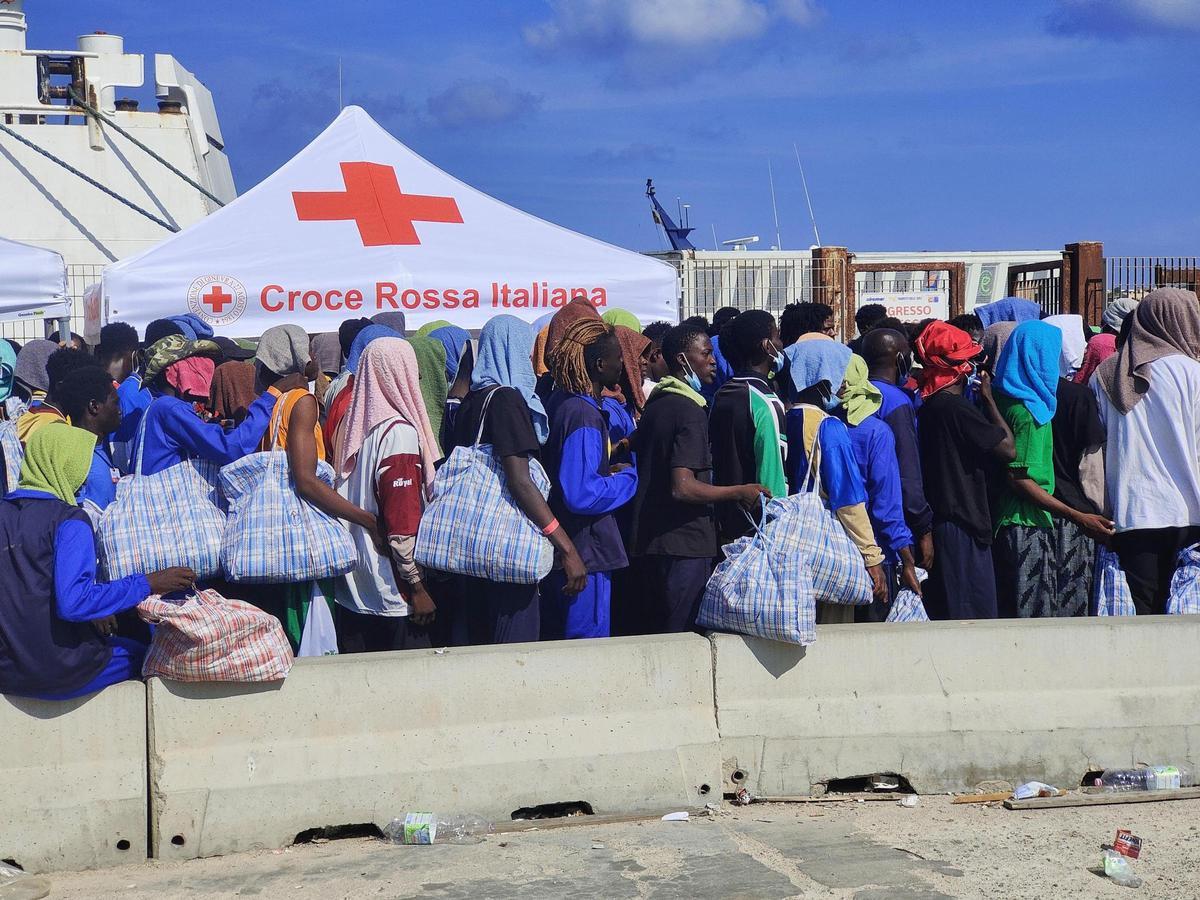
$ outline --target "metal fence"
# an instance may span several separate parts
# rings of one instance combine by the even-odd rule
[[[82,335],[84,331],[84,308],[83,301],[84,293],[89,286],[99,282],[105,264],[72,264],[67,266],[68,274],[68,293],[72,301],[71,314],[71,331]],[[0,323],[0,337],[13,339],[23,343],[30,340],[45,338],[58,329],[58,319],[26,319]]]
[[[1139,299],[1157,287],[1177,287],[1196,292],[1200,297],[1200,256],[1155,256],[1151,257],[1106,257],[1106,300],[1126,295]]]
[[[1063,312],[1062,281],[1062,261],[1058,260],[1019,266],[1010,266],[1008,272],[1008,295],[1030,300],[1039,304],[1046,315],[1055,315]]]
[[[743,310],[765,309],[777,317],[786,305],[795,302],[806,302],[814,299],[814,285],[843,283],[844,267],[842,260],[813,260],[810,256],[752,255],[727,252],[710,256],[683,257],[679,260],[681,284],[681,319],[700,314],[710,319],[719,308],[730,306]]]

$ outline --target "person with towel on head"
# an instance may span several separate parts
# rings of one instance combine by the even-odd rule
[[[1164,613],[1179,551],[1200,540],[1200,308],[1195,293],[1177,288],[1158,288],[1146,296],[1122,324],[1129,332],[1116,354],[1101,364],[1091,382],[1107,434],[1105,474],[1116,532],[1113,542],[1139,615]]]
[[[353,394],[354,377],[363,353],[371,341],[384,337],[398,338],[403,336],[390,327],[376,324],[369,324],[355,331],[353,326],[346,331],[354,331],[355,335],[346,354],[346,369],[344,382],[340,375],[330,388],[332,392],[340,380],[343,386],[338,390],[327,405],[324,433],[328,458],[334,458],[340,428],[344,417],[349,409]]]
[[[228,432],[218,422],[206,421],[196,410],[207,407],[215,368],[214,359],[221,355],[218,345],[208,340],[191,340],[176,334],[164,337],[147,349],[144,380],[156,397],[146,410],[131,449],[132,461],[142,456],[141,475],[154,474],[192,457],[209,460],[225,466],[256,450],[260,444],[275,406],[276,396],[266,392],[252,403],[243,422]]]
[[[1002,616],[1028,618],[1085,615],[1089,596],[1081,592],[1079,583],[1059,587],[1054,518],[1066,518],[1092,539],[1106,539],[1111,533],[1111,523],[1099,515],[1077,511],[1054,497],[1053,428],[1051,423],[1057,408],[1057,389],[1062,362],[1062,332],[1056,325],[1036,320],[1019,323],[1007,342],[997,364],[994,383],[996,403],[1014,438],[1014,458],[1007,463],[1008,480],[1001,492],[995,515],[994,561],[998,609]]]
[[[464,396],[455,416],[452,440],[446,445],[447,454],[456,446],[472,446],[480,436],[480,444],[489,445],[503,467],[506,485],[520,511],[555,545],[557,563],[564,571],[563,596],[577,596],[587,583],[587,569],[576,547],[531,479],[529,461],[538,457],[549,434],[549,420],[535,389],[536,381],[531,356],[535,340],[530,325],[511,315],[501,315],[491,318],[480,331],[478,357],[474,362],[470,392]],[[491,582],[470,577],[461,579],[462,596],[471,614],[471,641],[479,645],[537,641],[541,633],[539,586]]]
[[[47,423],[68,421],[54,396],[56,384],[70,372],[85,365],[95,364],[94,358],[85,352],[73,349],[60,349],[48,342],[33,342],[24,348],[15,368],[18,384],[28,386],[35,381],[37,386],[30,391],[30,398],[27,410],[16,420],[16,435],[22,444],[26,444],[35,432]]]
[[[854,355],[847,346],[822,333],[808,333],[815,336],[798,341],[786,349],[794,392],[786,420],[788,493],[801,493],[813,490],[806,477],[814,466],[819,478],[821,499],[862,555],[863,563],[872,581],[874,604],[885,609],[892,593],[883,550],[879,545],[868,508],[868,493],[847,424],[834,413],[842,412],[845,375]],[[853,622],[856,614],[853,606],[819,603],[817,623]],[[855,407],[854,420],[867,413],[874,400],[863,403],[871,386],[859,383],[849,395]],[[912,536],[904,529],[910,545]],[[859,374],[866,375],[865,364]],[[898,493],[898,469],[895,487]]]
[[[51,700],[65,700],[87,695],[124,680],[140,678],[146,645],[114,635],[116,615],[137,605],[152,594],[165,594],[190,588],[196,575],[189,569],[179,568],[129,576],[107,584],[97,581],[95,534],[87,514],[76,505],[76,495],[88,475],[97,436],[61,422],[42,427],[29,441],[17,489],[0,500],[0,539],[6,549],[0,556],[0,693]]]
[[[458,326],[446,325],[431,331],[429,337],[440,342],[445,350],[445,365],[447,388],[441,431],[438,436],[441,444],[448,454],[453,442],[456,415],[463,400],[470,391],[474,365],[474,352],[469,331]]]
[[[982,349],[967,333],[944,322],[933,321],[919,334],[915,349],[923,364],[920,374],[921,407],[918,413],[918,438],[926,496],[933,513],[934,566],[922,597],[931,619],[997,618],[996,586],[992,560],[993,522],[988,493],[989,474],[995,463],[1009,464],[1015,457],[1013,436],[992,395],[990,374],[979,371],[979,396],[983,406],[982,411],[963,396],[968,377],[976,370],[975,361]]]
[[[537,393],[544,405],[556,387],[551,370],[552,366],[553,354],[567,331],[573,324],[584,319],[600,320],[600,315],[588,299],[577,297],[569,302],[555,313],[547,326],[545,341],[535,343],[534,354],[538,353],[540,343],[540,369],[535,359],[535,367],[539,372],[537,384]]]
[[[432,493],[438,450],[421,393],[417,358],[409,342],[394,336],[383,336],[367,342],[356,362],[352,399],[337,437],[336,469],[339,479],[338,492],[350,503],[377,517],[379,527],[374,529],[352,522],[349,528],[358,552],[359,566],[336,584],[336,623],[340,653],[430,648],[437,609],[413,556],[421,514]]]

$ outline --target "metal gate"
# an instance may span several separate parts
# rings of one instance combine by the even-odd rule
[[[1024,298],[1038,303],[1045,315],[1055,315],[1063,312],[1062,284],[1063,262],[1059,260],[1008,267],[1008,296]]]
[[[1106,257],[1106,299],[1110,300],[1122,296],[1130,296],[1138,300],[1157,287],[1176,287],[1195,292],[1200,296],[1200,256],[1156,256],[1152,257]]]
[[[787,304],[821,299],[820,285],[843,284],[845,265],[842,259],[814,259],[808,254],[792,256],[776,253],[710,252],[698,251],[678,258],[681,286],[681,319],[701,314],[710,320],[718,309],[729,306],[742,310],[759,309],[767,310],[778,317]]]

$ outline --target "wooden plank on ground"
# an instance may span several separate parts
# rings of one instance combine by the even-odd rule
[[[899,792],[873,792],[857,794],[829,794],[817,796],[753,796],[752,803],[787,803],[802,804],[825,803],[842,803],[864,801],[868,802],[885,801],[897,801],[907,795]]]
[[[1012,791],[1002,791],[989,793],[963,795],[955,796],[952,801],[952,804],[986,803],[1008,800],[1012,797]]]
[[[1179,789],[1151,791],[1109,792],[1085,794],[1072,794],[1056,797],[1032,798],[1025,800],[1006,800],[1003,805],[1008,810],[1023,810],[1155,802],[1194,799],[1200,799],[1200,786]]]

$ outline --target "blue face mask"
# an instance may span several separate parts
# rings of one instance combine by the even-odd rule
[[[699,378],[694,372],[685,357],[683,361],[686,368],[685,381],[695,392],[700,393],[702,389],[702,384]]]

